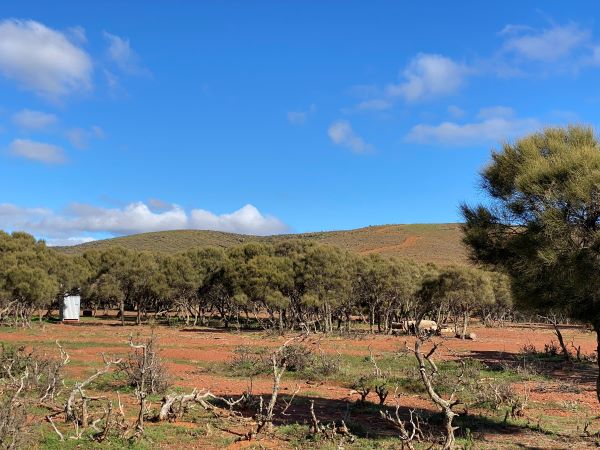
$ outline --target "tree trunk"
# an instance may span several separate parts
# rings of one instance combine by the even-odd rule
[[[596,383],[596,392],[598,401],[600,402],[600,321],[593,323],[593,328],[597,335],[597,355],[599,355],[598,359],[597,357],[598,373]]]
[[[463,322],[461,334],[461,339],[463,339],[463,341],[466,337],[468,324],[469,318],[469,313],[466,311],[464,311],[463,314]]]
[[[570,362],[571,358],[570,359],[570,354],[567,348],[560,330],[557,321],[554,321],[553,325],[555,329],[555,333],[559,342],[560,345],[566,362]]]
[[[279,332],[282,336],[284,333],[284,327],[283,312],[283,308],[279,308]]]
[[[125,300],[123,297],[120,302],[120,307],[121,325],[124,326],[125,324]]]

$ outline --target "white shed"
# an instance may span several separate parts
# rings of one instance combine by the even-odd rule
[[[61,306],[60,313],[60,317],[62,321],[79,321],[80,315],[80,295],[66,295],[63,299]]]

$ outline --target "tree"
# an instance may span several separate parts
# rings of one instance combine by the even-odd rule
[[[307,291],[303,299],[303,303],[315,312],[317,317],[317,323],[323,332],[333,332],[333,317],[338,314],[343,304],[349,300],[351,290],[350,273],[347,269],[348,263],[347,254],[336,247],[322,246],[315,246],[308,249],[305,255],[306,265],[304,275]]]
[[[407,318],[413,306],[414,295],[418,288],[420,280],[420,274],[416,265],[408,261],[392,258],[386,258],[373,254],[366,257],[357,259],[354,269],[353,280],[353,290],[358,299],[361,307],[368,311],[370,329],[373,333],[373,328],[376,323],[379,331],[391,332],[393,318]]]
[[[82,296],[87,306],[92,309],[95,315],[98,308],[102,306],[106,308],[112,306],[121,305],[124,300],[124,294],[118,279],[112,273],[108,272],[103,274],[98,277],[91,283],[85,286],[85,287],[82,291]]]
[[[47,307],[58,294],[60,289],[58,277],[52,272],[55,267],[52,251],[48,249],[43,241],[38,241],[32,236],[26,233],[16,232],[11,235],[0,231],[0,297],[3,313],[10,312],[13,316],[15,321],[27,325],[34,311]]]
[[[215,291],[211,288],[214,284],[219,282],[221,274],[223,276],[223,269],[227,261],[227,257],[223,250],[218,248],[207,247],[205,248],[193,249],[184,254],[190,261],[197,281],[195,297],[189,297],[191,311],[194,317],[194,327],[200,318],[201,325],[204,325],[205,319],[204,315],[206,310],[210,307],[212,307],[211,302],[212,297],[210,293]]]
[[[502,323],[506,316],[511,311],[513,304],[513,300],[510,279],[506,274],[498,272],[489,272],[488,275],[491,281],[494,298],[494,302],[491,304],[483,304],[480,311],[483,323],[487,326],[491,326],[492,323],[497,322]]]
[[[558,309],[571,317],[591,324],[598,335],[598,350],[600,351],[600,207],[600,143],[591,128],[571,126],[566,128],[549,128],[503,146],[502,151],[493,151],[491,164],[482,172],[482,186],[489,200],[488,204],[471,207],[463,204],[465,241],[474,260],[499,268],[511,277],[516,305],[545,311]],[[600,364],[596,390],[600,402]]]
[[[282,333],[287,323],[286,314],[290,301],[282,292],[286,292],[291,287],[293,280],[292,264],[290,259],[286,257],[263,254],[254,257],[244,264],[245,268],[242,273],[246,276],[242,283],[243,290],[252,302],[259,307],[265,308],[271,319],[271,325],[275,328],[275,313],[277,313],[279,329]]]
[[[160,269],[158,262],[158,258],[153,254],[145,252],[133,253],[127,267],[124,272],[125,283],[128,288],[127,294],[127,298],[135,308],[136,312],[136,324],[140,326],[142,312],[145,314],[152,307],[157,313],[163,305],[160,303],[169,298],[169,290],[165,274]]]
[[[189,325],[190,314],[194,316],[194,326],[196,325],[198,314],[196,304],[200,274],[193,266],[191,258],[186,254],[180,254],[172,256],[165,257],[160,260],[161,269],[166,279],[169,290],[169,296],[172,303],[180,312],[184,312],[186,319],[186,325]]]
[[[121,247],[112,247],[102,251],[96,250],[91,250],[84,253],[83,257],[89,264],[92,275],[85,287],[83,292],[84,296],[82,300],[87,301],[87,294],[94,295],[98,295],[98,292],[89,291],[89,287],[105,274],[109,274],[111,277],[104,280],[103,295],[107,293],[109,286],[112,291],[110,297],[103,296],[102,299],[105,301],[111,298],[118,302],[119,310],[119,316],[123,326],[125,322],[125,305],[131,296],[132,292],[132,288],[128,274],[128,270],[133,253]],[[96,300],[100,299],[96,296]]]
[[[439,276],[439,293],[446,301],[450,308],[457,312],[456,316],[462,318],[462,325],[460,335],[461,339],[465,339],[467,332],[468,323],[473,310],[484,305],[489,305],[494,303],[494,294],[491,281],[488,275],[484,272],[476,269],[464,267],[447,268],[441,272]]]
[[[74,256],[59,253],[52,251],[51,258],[52,263],[50,269],[50,273],[56,276],[59,284],[59,291],[55,300],[49,303],[47,315],[51,317],[52,307],[60,307],[61,302],[65,295],[81,293],[82,288],[86,285],[86,283],[92,275],[92,269],[88,260],[83,257],[78,255]]]

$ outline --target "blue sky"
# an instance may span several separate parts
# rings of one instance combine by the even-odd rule
[[[263,234],[341,229],[388,223],[458,222],[458,203],[478,201],[477,173],[489,158],[490,150],[504,141],[550,125],[577,123],[596,125],[600,94],[600,35],[595,19],[600,7],[594,2],[351,2],[262,1],[216,2],[155,1],[154,2],[3,2],[0,14],[0,229],[23,229],[57,244],[153,230],[192,228]]]

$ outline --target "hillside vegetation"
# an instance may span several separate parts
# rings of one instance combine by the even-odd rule
[[[244,235],[212,231],[188,230],[169,231],[146,233],[96,241],[76,246],[59,248],[65,253],[79,253],[92,248],[104,249],[113,246],[120,246],[134,250],[142,250],[166,253],[177,253],[194,247],[211,246],[226,248],[242,243],[254,241],[275,242],[287,239],[305,239],[331,245],[364,255],[373,253],[407,258],[423,263],[430,262],[443,265],[456,264],[468,264],[466,251],[462,243],[462,233],[459,224],[414,224],[410,225],[393,225],[373,226],[352,230],[269,236],[265,237]]]

